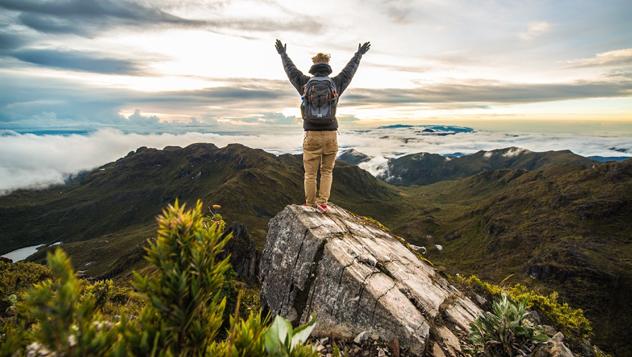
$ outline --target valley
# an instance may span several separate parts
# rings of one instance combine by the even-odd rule
[[[355,166],[339,161],[334,171],[333,202],[357,214],[375,218],[412,244],[427,247],[427,258],[447,274],[474,274],[493,282],[522,283],[544,291],[557,290],[564,301],[583,308],[594,324],[595,342],[624,355],[632,324],[632,220],[632,160],[600,164],[569,152],[559,151],[537,153],[509,148],[448,159],[427,154],[411,154],[389,163],[389,172],[400,179],[389,184]],[[194,144],[184,148],[168,147],[162,150],[141,148],[114,162],[76,176],[66,184],[42,190],[20,190],[0,198],[0,254],[27,246],[60,242],[70,255],[77,270],[90,277],[112,277],[124,281],[133,269],[141,267],[144,242],[155,234],[155,217],[163,207],[177,199],[191,204],[200,197],[206,205],[220,204],[220,212],[229,223],[237,222],[245,224],[258,249],[262,249],[269,219],[289,204],[302,202],[302,158],[297,155],[277,155],[235,144],[220,148],[210,144]],[[45,248],[28,259],[42,262]]]

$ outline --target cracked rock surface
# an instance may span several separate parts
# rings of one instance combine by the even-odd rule
[[[463,355],[461,341],[467,334],[469,325],[481,312],[479,307],[454,287],[429,264],[421,260],[393,235],[337,206],[331,205],[331,211],[323,214],[312,208],[296,205],[289,205],[269,222],[266,244],[262,254],[260,272],[262,303],[273,312],[286,317],[295,323],[305,323],[313,313],[317,316],[317,325],[312,335],[352,339],[364,331],[386,341],[397,340],[402,348],[413,355],[434,355],[457,356]]]

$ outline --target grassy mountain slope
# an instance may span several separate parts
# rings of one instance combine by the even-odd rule
[[[438,243],[444,250],[429,249],[429,259],[452,273],[477,274],[486,279],[498,282],[513,273],[512,282],[522,282],[530,286],[557,290],[565,300],[583,308],[595,326],[596,342],[621,355],[631,354],[632,296],[632,159],[619,163],[612,163],[561,173],[553,171],[502,170],[488,171],[463,179],[412,188],[407,192],[419,209],[391,223],[394,229],[416,244],[431,247]]]
[[[545,170],[559,172],[581,168],[591,167],[593,160],[565,151],[534,152],[514,147],[488,151],[480,151],[476,153],[455,158],[449,158],[438,154],[424,153],[410,154],[394,159],[390,159],[388,163],[388,170],[383,174],[383,178],[390,183],[400,185],[422,185],[470,176],[485,171],[503,169]]]
[[[303,201],[302,161],[300,156],[288,155],[276,156],[266,152],[234,144],[221,149],[209,144],[195,144],[184,148],[168,147],[163,150],[141,148],[123,158],[81,175],[68,184],[37,191],[22,190],[0,198],[0,228],[2,232],[0,254],[24,246],[61,241],[73,258],[78,270],[85,270],[86,274],[96,276],[126,271],[137,262],[142,252],[142,243],[155,232],[154,218],[162,208],[176,199],[192,203],[200,197],[208,204],[217,203],[223,206],[221,212],[228,222],[240,222],[246,224],[257,244],[263,244],[268,220],[289,203],[299,203]],[[361,169],[340,163],[334,173],[336,183],[333,194],[337,201],[361,213],[374,214],[384,206],[395,212],[398,207],[387,202],[397,202],[398,192]]]
[[[632,353],[628,345],[632,323],[632,211],[632,160],[605,164],[590,163],[568,152],[506,154],[510,148],[489,153],[478,153],[459,164],[458,169],[475,173],[467,177],[441,181],[430,185],[406,187],[386,184],[359,168],[339,162],[335,168],[332,201],[359,214],[375,217],[412,243],[429,247],[429,258],[447,272],[479,275],[496,283],[512,273],[511,281],[545,289],[557,289],[566,301],[585,309],[595,325],[596,341],[621,355]],[[36,191],[18,191],[0,198],[0,253],[28,245],[61,241],[72,257],[76,268],[91,276],[124,274],[141,265],[143,241],[155,234],[154,218],[165,205],[177,198],[189,202],[201,197],[206,204],[219,203],[226,221],[245,223],[259,245],[263,244],[268,220],[287,204],[301,202],[303,197],[301,156],[275,155],[238,145],[218,148],[211,144],[196,144],[183,148],[169,147],[164,150],[141,148],[114,162],[79,176],[67,185]],[[444,250],[431,249],[435,244],[441,245]]]

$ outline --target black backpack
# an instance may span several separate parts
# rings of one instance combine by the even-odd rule
[[[328,125],[334,120],[338,98],[337,90],[334,81],[328,77],[311,77],[305,85],[301,105],[301,111],[303,119],[308,121],[316,125]]]

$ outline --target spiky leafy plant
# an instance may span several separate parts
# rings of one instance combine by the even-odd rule
[[[525,304],[521,302],[515,303],[510,300],[504,295],[493,303],[491,312],[485,312],[471,324],[469,338],[472,345],[472,353],[477,356],[502,357],[525,356],[529,354],[538,343],[546,341],[548,337],[544,333],[540,326],[535,325],[527,319],[528,313]]]
[[[264,335],[267,330],[268,317],[262,319],[261,312],[250,311],[246,319],[243,319],[240,315],[240,307],[242,296],[241,291],[237,298],[234,315],[230,317],[230,325],[227,338],[222,341],[213,343],[209,348],[207,355],[215,357],[251,357],[265,356],[264,339]]]
[[[309,346],[305,346],[304,344],[315,327],[316,320],[313,317],[309,322],[294,329],[288,320],[280,316],[276,316],[274,321],[268,330],[265,336],[265,347],[269,356],[278,357],[290,357],[315,356],[317,355]]]
[[[239,316],[240,296],[237,301],[235,314],[230,317],[230,325],[224,340],[219,339],[226,303],[225,287],[230,278],[229,255],[220,260],[221,253],[231,236],[224,234],[224,222],[217,213],[209,218],[203,215],[202,205],[199,201],[191,211],[177,202],[166,209],[158,219],[158,238],[147,247],[147,260],[156,271],[147,277],[136,273],[136,288],[147,296],[148,303],[137,322],[130,323],[124,339],[129,353],[137,355],[164,355],[233,357],[238,356],[260,356],[273,355],[264,347],[267,319],[262,319],[260,312],[251,312],[245,320]],[[284,356],[298,357],[315,355],[301,352],[312,352],[311,348],[302,345],[309,334],[304,332],[294,341],[292,353]]]
[[[155,353],[179,355],[203,355],[216,338],[222,324],[226,300],[222,293],[226,275],[230,268],[229,257],[222,259],[217,258],[230,238],[230,234],[223,237],[224,223],[221,217],[215,216],[208,220],[203,214],[200,200],[192,210],[187,210],[185,204],[180,205],[176,200],[175,205],[169,205],[158,218],[158,231],[157,238],[148,244],[146,260],[156,271],[148,275],[135,274],[135,286],[139,291],[147,296],[147,304],[135,326],[130,328],[136,332],[128,333],[127,337],[128,345],[132,352],[139,355]]]
[[[505,293],[511,301],[519,301],[525,304],[526,308],[538,311],[545,319],[546,323],[550,323],[557,329],[561,331],[569,341],[580,341],[585,339],[589,339],[592,335],[592,329],[591,322],[586,318],[582,309],[574,308],[564,302],[560,302],[558,293],[554,291],[547,295],[532,290],[521,284],[517,284],[510,286],[492,284],[482,280],[477,275],[472,275],[466,278],[457,275],[457,282],[469,286],[474,287],[477,291],[494,299],[499,298]]]
[[[29,345],[27,349],[35,354],[50,351],[54,351],[63,356],[74,356],[103,355],[112,352],[112,347],[117,339],[117,330],[108,322],[103,320],[102,316],[96,309],[97,299],[91,291],[83,291],[84,282],[76,277],[66,254],[59,248],[52,253],[48,253],[47,259],[53,278],[37,284],[25,294],[23,303],[19,308],[24,322],[34,322],[30,329],[34,342]]]
[[[52,278],[34,285],[17,303],[17,315],[10,318],[20,323],[9,327],[3,323],[3,332],[0,336],[0,355],[19,355],[108,356],[201,356],[226,357],[267,356],[312,357],[317,356],[310,346],[303,346],[315,322],[293,329],[286,320],[279,318],[273,328],[268,330],[268,318],[262,318],[259,307],[244,318],[240,313],[240,294],[226,332],[219,334],[223,324],[227,289],[231,281],[229,257],[221,258],[221,253],[231,235],[224,235],[224,223],[218,214],[206,218],[202,213],[202,205],[199,201],[192,210],[177,203],[166,208],[158,219],[159,226],[157,239],[149,243],[146,257],[149,264],[146,275],[136,274],[135,285],[139,292],[133,294],[134,310],[137,302],[144,305],[139,315],[135,309],[130,315],[127,307],[110,303],[115,295],[118,301],[122,292],[110,280],[92,283],[77,278],[65,253],[60,248],[47,256]],[[105,319],[101,311],[106,311],[106,315],[121,316],[112,322]],[[279,328],[281,321],[285,332],[281,334]],[[269,336],[277,336],[277,343]]]

